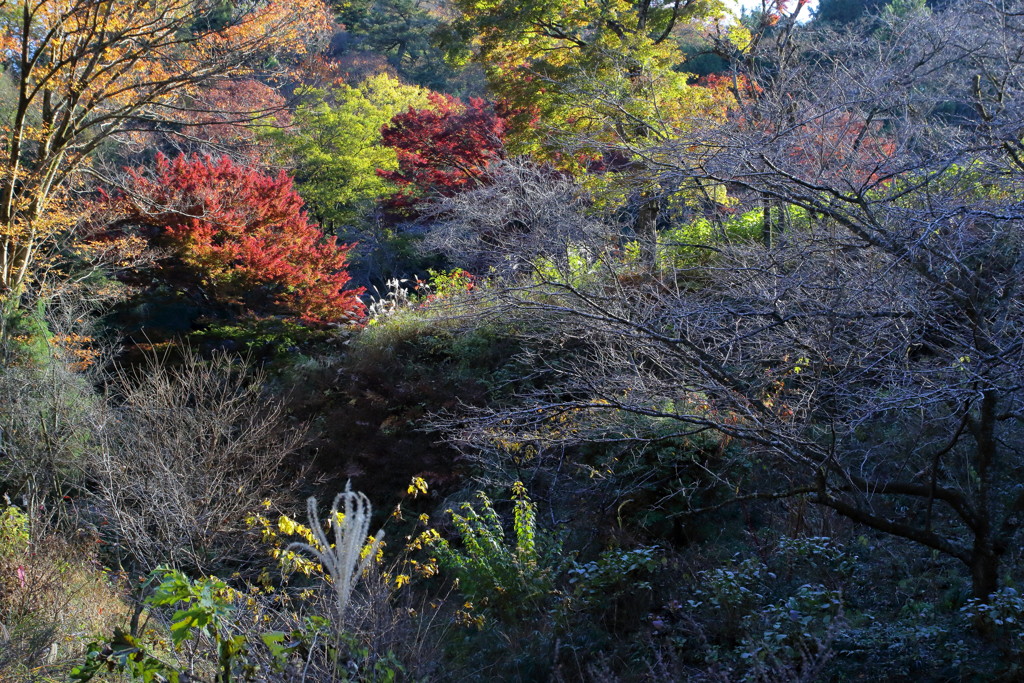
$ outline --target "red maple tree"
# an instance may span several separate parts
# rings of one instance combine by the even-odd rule
[[[842,183],[851,187],[859,187],[885,181],[888,176],[885,168],[899,147],[895,141],[871,131],[872,126],[862,118],[847,112],[837,112],[810,118],[794,131],[795,139],[790,143],[789,156],[799,171],[799,175],[809,182]]]
[[[506,118],[480,98],[471,98],[466,105],[455,97],[434,93],[430,95],[431,109],[411,109],[392,118],[391,122],[382,128],[382,143],[397,150],[399,168],[395,171],[377,170],[380,176],[398,185],[401,189],[385,201],[386,208],[395,213],[413,216],[419,204],[432,197],[453,195],[486,182],[488,163],[505,158],[505,136],[508,126]]]
[[[255,162],[259,156],[254,148],[258,142],[257,130],[259,126],[284,127],[292,122],[286,99],[279,91],[253,78],[227,79],[215,82],[194,98],[193,109],[182,114],[182,122],[189,125],[188,133],[199,140],[223,147],[238,148]]]
[[[359,298],[364,289],[344,289],[350,279],[345,266],[352,245],[340,245],[310,221],[291,178],[282,172],[275,176],[237,165],[225,157],[216,161],[206,157],[180,156],[172,161],[160,154],[152,171],[141,169],[130,170],[131,190],[119,198],[125,224],[140,227],[153,245],[173,254],[163,270],[188,279],[214,301],[243,305],[253,310],[278,311],[321,323],[362,317],[366,310]]]

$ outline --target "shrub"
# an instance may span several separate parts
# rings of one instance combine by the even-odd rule
[[[1019,677],[1024,673],[1024,668],[1021,664],[1024,659],[1024,598],[1015,588],[1007,586],[1000,589],[983,601],[973,597],[961,610],[962,615],[973,621],[975,626],[980,627],[1001,650],[1006,662],[1010,662],[1009,669],[1003,673],[1007,680]]]
[[[449,510],[449,515],[459,537],[460,546],[454,545],[434,532],[427,533],[440,567],[458,580],[459,590],[468,600],[463,620],[482,627],[490,615],[509,625],[542,612],[556,590],[556,582],[567,565],[567,558],[562,554],[561,543],[556,536],[539,531],[536,522],[536,506],[529,498],[522,483],[513,484],[513,538],[507,540],[502,521],[485,493],[477,492],[479,511],[471,502],[461,505],[462,514]]]
[[[818,538],[783,538],[765,560],[736,558],[729,565],[698,571],[689,589],[691,598],[683,600],[671,600],[654,618],[655,629],[677,648],[677,656],[705,672],[714,672],[731,680],[763,681],[816,680],[835,654],[834,641],[847,628],[841,584],[852,568],[852,558],[832,539]],[[794,585],[792,570],[840,580],[833,586],[810,582]]]
[[[180,364],[172,368],[154,359],[134,371],[123,370],[112,378],[108,399],[115,407],[114,418],[103,432],[103,456],[92,471],[107,547],[123,561],[146,572],[166,563],[201,571],[246,564],[260,553],[246,540],[244,519],[269,495],[288,495],[281,481],[282,466],[303,440],[303,430],[288,423],[283,406],[265,395],[262,374],[227,356],[218,356],[206,363],[194,354],[186,354]]]

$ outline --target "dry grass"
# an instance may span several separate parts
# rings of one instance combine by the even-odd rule
[[[79,659],[89,641],[126,622],[130,616],[130,608],[119,595],[114,579],[101,568],[90,549],[81,543],[71,544],[56,534],[43,532],[22,545],[9,538],[0,538],[6,544],[6,551],[0,555],[0,681],[33,681],[64,678],[70,666]]]

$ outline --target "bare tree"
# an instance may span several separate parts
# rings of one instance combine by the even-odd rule
[[[487,169],[489,182],[468,191],[438,200],[428,214],[432,221],[425,242],[427,248],[443,252],[472,268],[484,271],[489,268],[510,272],[523,269],[532,259],[546,257],[565,262],[572,250],[586,244],[605,244],[616,235],[615,225],[593,214],[587,194],[571,177],[552,168],[522,159],[498,161]]]
[[[806,37],[801,65],[782,72],[752,74],[764,92],[727,125],[686,132],[656,150],[628,149],[663,168],[662,185],[708,182],[727,183],[737,195],[771,199],[794,219],[781,226],[764,225],[766,239],[738,240],[723,235],[706,243],[711,264],[631,278],[610,264],[605,277],[590,282],[541,269],[504,290],[504,304],[547,324],[541,362],[568,340],[585,340],[575,358],[548,360],[549,388],[522,394],[520,406],[476,415],[457,438],[485,449],[513,438],[632,441],[652,438],[651,421],[663,426],[657,438],[715,432],[743,442],[748,456],[770,463],[777,487],[739,493],[739,500],[802,496],[859,523],[959,559],[970,570],[973,594],[983,599],[998,587],[1002,560],[1012,549],[1024,516],[1024,384],[1024,309],[1019,286],[1024,273],[1020,147],[1024,57],[1024,3],[994,0],[888,19],[872,35]],[[714,477],[735,484],[729,461],[714,462]]]
[[[98,447],[97,436],[108,418],[102,400],[93,388],[107,349],[95,338],[93,302],[79,290],[55,295],[48,300],[45,314],[26,315],[17,321],[0,316],[0,392],[3,407],[0,411],[0,481],[12,498],[20,499],[35,523],[41,520],[57,523],[68,522],[69,508],[63,502],[79,492],[86,481],[86,474]]]

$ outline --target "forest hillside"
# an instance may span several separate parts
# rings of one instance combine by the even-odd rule
[[[715,0],[0,0],[0,681],[311,681],[1024,681],[1024,296],[1024,0],[759,0],[746,6]]]

